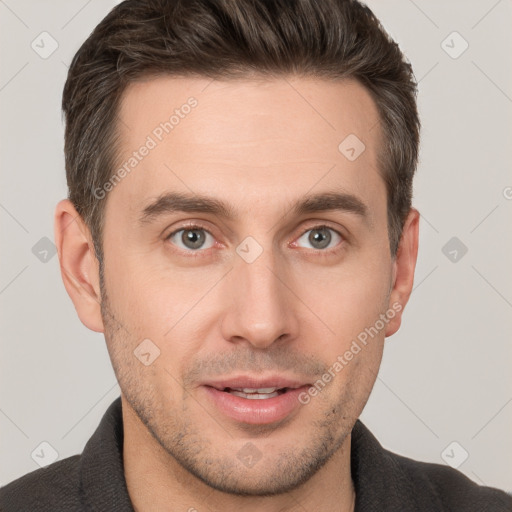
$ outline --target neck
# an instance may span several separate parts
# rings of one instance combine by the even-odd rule
[[[157,441],[124,399],[122,405],[124,434],[123,453],[124,471],[129,495],[136,512],[147,512],[155,510],[168,510],[171,505],[173,510],[233,512],[237,511],[252,512],[264,510],[268,512],[292,512],[308,510],[321,510],[327,512],[354,512],[355,493],[350,471],[350,435],[346,437],[343,443],[330,460],[311,478],[299,487],[289,492],[274,496],[243,496],[228,494],[211,488],[182,467]]]

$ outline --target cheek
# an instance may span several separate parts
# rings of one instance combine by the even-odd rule
[[[171,322],[173,317],[173,310],[198,292],[194,286],[186,286],[186,279],[181,273],[155,265],[146,255],[127,254],[122,258],[116,258],[115,251],[113,256],[106,265],[105,272],[107,280],[107,289],[118,312],[123,315],[129,323],[162,326]]]
[[[355,258],[351,261],[338,267],[324,268],[317,268],[313,271],[301,272],[305,276],[309,275],[308,279],[297,280],[297,293],[318,317],[333,331],[332,335],[337,339],[346,341],[355,337],[364,329],[374,325],[380,314],[385,312],[389,292],[391,268],[382,261],[366,261],[361,257]]]
[[[329,329],[325,329],[317,320],[309,326],[309,337],[303,330],[304,338],[314,339],[316,353],[333,375],[329,392],[324,395],[326,406],[333,401],[343,403],[352,403],[354,407],[364,406],[374,383],[382,357],[385,331],[385,326],[382,322],[381,315],[386,313],[389,291],[390,269],[383,259],[365,259],[361,256],[328,272],[317,272],[313,287],[311,280],[303,286],[300,293],[304,300]]]
[[[148,257],[144,258],[129,257],[124,259],[111,275],[108,290],[117,315],[130,333],[132,350],[145,339],[151,340],[161,351],[157,362],[176,373],[178,367],[191,358],[204,344],[205,332],[211,332],[212,323],[218,316],[219,303],[216,284],[224,273],[209,269],[178,269],[155,262],[151,262]]]

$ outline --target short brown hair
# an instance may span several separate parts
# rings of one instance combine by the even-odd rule
[[[96,198],[93,191],[108,181],[115,171],[119,142],[117,114],[123,92],[129,83],[152,75],[199,76],[217,79],[242,78],[255,74],[260,76],[291,75],[329,79],[354,78],[366,88],[376,103],[380,116],[383,139],[379,154],[379,167],[387,189],[388,226],[391,254],[396,254],[404,222],[411,207],[412,181],[418,158],[420,124],[416,104],[417,85],[410,64],[368,7],[354,0],[127,0],[117,5],[98,25],[76,53],[70,66],[63,93],[62,107],[65,114],[65,159],[69,198],[90,230],[100,266],[103,258],[102,243],[105,202]]]

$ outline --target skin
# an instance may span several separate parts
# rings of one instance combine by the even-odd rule
[[[301,405],[282,423],[256,426],[230,419],[217,410],[200,385],[203,380],[243,373],[264,376],[276,373],[313,383],[348,349],[355,338],[396,304],[404,307],[411,293],[418,246],[418,211],[409,211],[397,257],[390,254],[385,185],[376,163],[382,137],[376,105],[362,85],[350,80],[334,82],[301,78],[261,80],[212,81],[207,79],[158,77],[131,84],[125,92],[119,113],[121,118],[122,162],[142,144],[154,128],[192,95],[199,103],[107,196],[104,236],[105,280],[102,288],[90,232],[67,199],[59,202],[55,215],[55,236],[64,283],[82,322],[91,330],[104,333],[111,360],[122,391],[125,476],[135,510],[290,511],[300,510],[351,511],[354,505],[354,490],[350,472],[351,429],[366,403],[377,376],[385,338],[399,330],[403,309],[306,405]],[[237,215],[230,221],[209,213],[173,212],[142,226],[138,221],[144,207],[164,191],[202,194],[227,202]],[[324,211],[296,216],[290,205],[309,194],[335,191],[355,195],[367,206],[367,217],[348,211]],[[166,236],[190,223],[198,223],[211,234],[212,247],[193,250]],[[356,134],[367,148],[355,161],[349,161],[337,148],[348,134]],[[132,354],[141,341],[148,338],[160,349],[160,355],[147,367]],[[321,249],[301,234],[320,225],[332,228],[330,248]],[[235,249],[249,235],[264,249],[255,262],[247,263]],[[236,455],[250,441],[262,455],[253,467],[245,467]]]

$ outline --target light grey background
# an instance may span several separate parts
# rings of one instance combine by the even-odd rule
[[[510,224],[512,205],[511,145],[512,91],[512,4],[511,0],[384,0],[367,2],[410,59],[420,84],[419,104],[423,127],[421,158],[415,186],[415,205],[422,213],[420,250],[415,286],[400,332],[387,340],[382,370],[362,418],[386,448],[413,458],[440,463],[461,463],[465,451],[470,455],[458,468],[476,482],[511,490],[512,418],[511,326],[512,322],[512,240]],[[53,213],[57,201],[66,196],[60,104],[67,68],[77,49],[95,26],[117,2],[104,0],[0,1],[0,36],[3,55],[0,74],[1,144],[0,220],[1,224],[0,267],[1,336],[0,410],[0,486],[40,466],[34,461],[50,461],[53,449],[39,443],[48,442],[61,459],[80,452],[108,406],[120,394],[102,336],[87,330],[79,320],[63,286],[56,255],[45,254],[43,236],[53,240]],[[42,32],[46,31],[58,42],[58,49],[45,60],[31,48],[33,40],[41,51],[49,51],[51,42]],[[441,249],[455,236],[469,249],[464,256],[458,246]],[[466,42],[470,47],[454,59]]]

